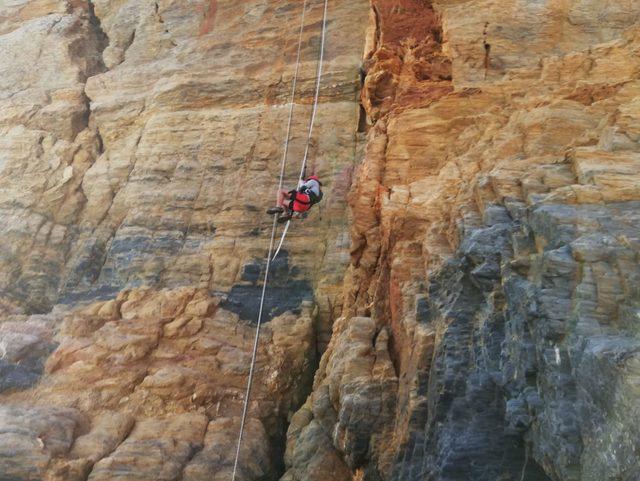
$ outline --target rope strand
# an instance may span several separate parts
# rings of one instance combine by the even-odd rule
[[[312,113],[309,124],[309,129],[303,158],[301,168],[300,175],[298,179],[298,187],[301,186],[306,173],[306,168],[310,147],[318,106],[323,67],[325,42],[326,38],[326,29],[328,5],[328,0],[324,0],[324,5],[321,40],[320,53],[318,64],[316,85]],[[290,220],[289,220],[284,231],[275,255],[272,260],[276,258],[284,242],[287,232]],[[315,164],[314,162],[313,170],[312,174],[315,174]]]
[[[316,85],[313,108],[309,126],[308,136],[302,163],[302,166],[299,178],[299,186],[305,176],[311,140],[312,138],[319,100],[319,96],[323,70],[324,53],[325,49],[327,16],[328,8],[328,0],[324,0],[324,5],[321,40],[319,61],[318,65]]]
[[[255,336],[249,375],[242,415],[240,428],[232,476],[232,481],[235,481],[239,462],[240,453],[248,410],[249,401],[251,392],[259,342],[261,324],[265,297],[267,284],[271,261],[271,256],[273,249],[277,224],[277,215],[274,215],[269,251],[262,290],[261,298]]]
[[[232,476],[232,481],[236,481],[241,448],[249,405],[250,396],[252,388],[258,349],[263,312],[275,238],[277,227],[277,214],[274,215],[268,254],[261,296],[249,374],[244,402]],[[301,17],[296,65],[292,86],[289,114],[287,125],[283,156],[281,162],[278,192],[282,189],[289,147],[294,107],[295,96],[300,65],[302,41],[308,0],[305,0]],[[310,121],[306,145],[299,180],[299,184],[304,177],[318,106],[323,67],[328,5],[328,0],[324,0],[324,4],[320,55],[318,65],[313,109]]]
[[[243,439],[253,381],[259,343],[260,331],[261,325],[272,256],[277,227],[277,213],[273,217],[270,241],[260,303],[253,348],[249,374],[245,396],[234,462],[232,477],[232,481],[236,480],[240,455],[241,447]],[[282,189],[284,177],[286,162],[288,154],[294,107],[295,96],[300,65],[302,41],[308,0],[305,0],[301,17],[298,42],[296,64],[292,86],[290,105],[283,155],[281,162],[280,174],[278,192]]]
[[[303,6],[300,25],[298,43],[296,63],[292,87],[290,102],[290,106],[283,153],[278,191],[282,189],[285,170],[286,160],[288,155],[293,115],[295,103],[294,104],[300,65],[301,53],[303,34],[308,0],[305,0]]]

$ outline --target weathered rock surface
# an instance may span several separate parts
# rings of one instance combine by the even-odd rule
[[[335,479],[384,480],[631,480],[640,477],[637,449],[640,439],[633,420],[640,406],[637,400],[637,329],[640,225],[637,183],[640,152],[636,130],[640,39],[634,2],[551,2],[439,1],[427,2],[374,0],[362,101],[370,120],[365,157],[356,174],[352,197],[352,264],[345,281],[345,308],[316,375],[314,391],[289,428],[289,452],[307,454],[288,456],[288,479],[305,479],[307,466],[334,466],[336,457],[349,470]],[[354,375],[372,362],[377,337],[389,335],[390,382],[378,382],[379,394],[367,396],[353,417],[354,399],[346,393],[368,393],[372,377],[344,377],[343,365],[348,362]],[[369,340],[366,350],[352,337],[354,329]]]
[[[240,468],[241,480],[337,481],[631,481],[640,479],[639,391],[640,169],[640,12],[636,0],[539,2],[508,0],[332,0],[320,107],[310,162],[325,182],[325,199],[305,223],[293,226],[282,256],[274,263]],[[0,480],[229,480],[251,352],[270,222],[264,214],[279,172],[302,1],[11,0],[0,5],[0,429]],[[323,2],[309,1],[286,182],[295,182],[311,109]]]
[[[0,264],[1,305],[9,312],[48,312],[53,305],[113,297],[122,289],[149,286],[161,288],[189,285],[231,291],[245,304],[260,291],[248,280],[263,258],[271,226],[263,212],[273,201],[283,146],[302,6],[299,2],[139,1],[109,2],[34,0],[9,2],[0,9],[0,222],[5,248]],[[299,301],[317,296],[326,342],[348,254],[345,199],[356,157],[357,97],[362,48],[368,8],[365,1],[332,4],[321,103],[310,158],[311,167],[323,178],[328,199],[305,224],[306,233],[294,228],[285,247],[292,270],[280,283]],[[300,73],[285,182],[296,184],[315,85],[322,6],[311,1],[306,16]],[[247,318],[256,316],[254,307],[240,313]]]
[[[340,318],[334,326],[336,331],[320,366],[320,374],[331,373],[330,377],[318,377],[313,392],[302,409],[294,417],[289,428],[286,462],[293,467],[282,478],[289,481],[325,479],[348,480],[352,478],[351,471],[364,464],[374,450],[376,456],[384,453],[375,452],[376,448],[383,451],[391,447],[390,439],[393,435],[393,418],[398,380],[389,356],[387,330],[376,332],[376,327],[371,318],[360,317],[348,319]],[[339,411],[335,412],[335,406],[339,406]],[[377,441],[382,446],[374,446]],[[344,452],[344,458],[339,455]]]
[[[285,132],[302,6],[299,2],[135,1],[17,0],[0,4],[0,225],[3,248],[0,261],[0,392],[0,480],[169,480],[230,479],[246,380],[271,221],[263,212],[274,198]],[[310,157],[313,168],[323,179],[328,200],[302,225],[292,229],[282,256],[272,267],[272,290],[265,307],[268,325],[264,328],[238,479],[276,479],[283,470],[284,437],[289,416],[300,407],[309,391],[318,348],[327,344],[331,321],[339,309],[343,273],[348,261],[347,193],[357,154],[359,70],[368,10],[366,2],[334,2],[327,39],[325,72],[319,112]],[[310,1],[303,37],[302,57],[286,176],[287,184],[297,179],[314,90],[322,7]]]
[[[219,307],[219,299],[210,297],[203,289],[183,288],[176,290],[155,291],[150,289],[125,291],[114,300],[93,304],[81,310],[67,313],[55,336],[61,344],[46,360],[46,376],[30,391],[19,385],[7,386],[0,418],[0,467],[15,480],[204,479],[211,474],[222,480],[230,475],[253,339],[253,326],[240,320],[237,315]],[[314,323],[308,306],[300,317],[290,314],[275,318],[263,328],[256,377],[261,380],[253,390],[240,479],[269,479],[279,467],[279,440],[284,434],[288,416],[303,403],[313,373],[316,344]],[[0,328],[1,342],[10,342],[12,331]],[[41,326],[40,339],[49,339],[53,334]],[[31,318],[23,326],[38,325]]]

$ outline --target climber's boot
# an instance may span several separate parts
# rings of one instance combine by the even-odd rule
[[[281,214],[284,212],[284,208],[279,206],[275,206],[268,209],[266,210],[267,214],[272,215],[277,214]]]
[[[279,224],[280,223],[285,223],[291,220],[292,218],[292,214],[288,212],[279,216],[277,220]]]

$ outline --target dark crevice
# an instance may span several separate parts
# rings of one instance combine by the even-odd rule
[[[488,29],[489,25],[488,21],[485,25],[483,33],[483,46],[485,51],[484,60],[484,78],[486,81],[488,71],[490,67],[490,62],[491,44],[487,43],[488,33]]]
[[[184,479],[186,469],[189,465],[195,458],[199,454],[205,450],[206,444],[205,446],[206,437],[208,429],[208,423],[203,434],[202,443],[192,447],[187,457],[182,466],[180,474],[176,481],[180,481]],[[211,418],[207,417],[209,423],[211,422]]]
[[[97,43],[98,49],[100,56],[99,62],[101,63],[103,70],[101,71],[106,71],[102,57],[102,53],[106,48],[109,45],[110,41],[107,35],[103,29],[100,20],[95,13],[95,8],[92,0],[88,0],[87,3],[88,9],[89,21],[92,27],[97,39]]]
[[[363,105],[361,104],[360,103],[359,110],[358,125],[357,132],[360,133],[365,133],[369,130],[368,127],[369,127],[368,122],[366,111]]]
[[[380,17],[380,13],[377,6],[374,4],[372,4],[372,10],[374,15],[375,21],[375,45],[372,51],[372,53],[378,50],[381,41],[381,37],[382,33],[381,34]]]
[[[155,15],[156,15],[158,21],[161,25],[165,26],[164,31],[164,32],[167,36],[172,46],[176,48],[177,44],[172,37],[170,32],[168,28],[166,28],[164,19],[163,18],[159,11],[159,5],[157,1],[154,4]]]
[[[127,51],[131,46],[134,43],[136,35],[136,29],[134,29],[131,34],[126,44],[123,49],[123,53],[122,60],[124,62],[126,55]]]
[[[117,443],[110,451],[106,453],[99,459],[92,463],[88,470],[84,479],[85,481],[90,478],[96,465],[103,460],[110,458],[123,443],[128,439],[136,425],[136,420],[134,419],[124,434],[120,442]],[[74,441],[74,445],[77,440],[77,437]]]
[[[102,136],[98,127],[96,127],[95,130],[96,139],[98,144],[98,147],[97,145],[99,155],[104,153],[104,144]]]
[[[485,79],[490,66],[490,58],[491,46],[490,44],[485,42],[484,44],[485,54],[484,63],[485,75]]]

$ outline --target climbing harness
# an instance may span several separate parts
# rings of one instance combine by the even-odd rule
[[[267,260],[262,289],[250,367],[243,407],[231,481],[236,481],[241,448],[243,439],[256,362],[265,299],[271,263],[273,251],[276,235],[278,215],[274,214]],[[301,57],[302,43],[308,0],[304,0],[301,17],[298,42],[296,64],[292,85],[289,113],[280,172],[278,192],[282,189],[291,134],[295,97]],[[319,94],[320,80],[318,77],[313,110],[305,154],[303,159],[302,172],[299,181],[302,180],[309,148],[317,106]],[[324,0],[324,7],[321,46],[318,74],[321,75],[324,55],[324,49],[328,0]],[[290,221],[287,221],[276,255],[279,252],[289,227]]]
[[[313,203],[312,203],[310,195],[302,191],[294,191],[291,195],[291,201],[290,208],[292,212],[304,212],[308,211],[311,207]]]

